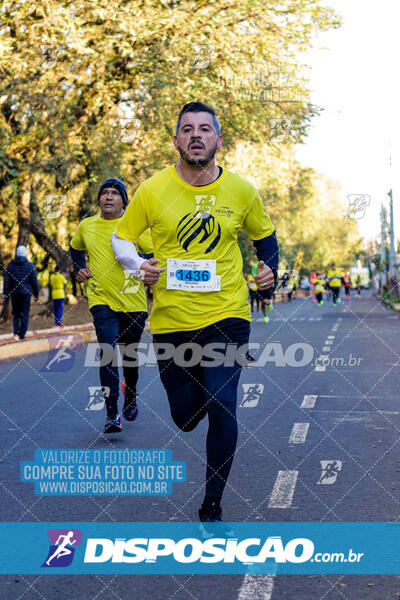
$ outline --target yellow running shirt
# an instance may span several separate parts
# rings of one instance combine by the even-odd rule
[[[150,322],[153,333],[196,330],[229,317],[236,317],[251,321],[247,287],[242,271],[242,257],[237,241],[238,229],[243,228],[252,240],[261,239],[273,233],[274,227],[255,188],[241,177],[226,170],[212,184],[196,187],[187,183],[179,177],[174,166],[170,166],[141,184],[116,228],[115,232],[118,237],[136,243],[141,233],[150,227],[154,249],[154,256],[159,262],[156,266],[165,268],[158,283],[153,286],[154,299]],[[212,274],[214,268],[216,287],[210,291],[197,291],[196,286],[206,289],[209,284],[207,272]],[[190,284],[194,289],[170,289],[171,285],[187,285],[183,281],[186,277],[190,278]],[[196,261],[203,261],[200,268],[195,266]],[[196,268],[204,269],[195,273]],[[178,273],[182,280],[178,282]]]
[[[314,281],[315,291],[317,293],[319,293],[324,292],[325,286],[325,280],[323,279],[318,279],[318,278]]]
[[[255,281],[253,275],[249,275],[247,279],[248,281],[248,286],[250,290],[255,291],[258,289]]]
[[[89,267],[92,277],[87,282],[86,290],[90,308],[96,305],[108,305],[113,311],[130,312],[147,311],[147,302],[143,282],[125,271],[115,257],[111,244],[111,235],[121,218],[110,220],[106,220],[97,215],[84,219],[80,222],[71,241],[72,248],[82,251],[86,249],[89,259]],[[146,231],[140,238],[137,248],[138,252],[151,253],[152,249],[150,232]]]
[[[337,269],[336,270],[330,269],[327,274],[327,277],[330,278],[329,285],[331,287],[341,287],[341,271]]]
[[[50,284],[52,293],[52,297],[54,300],[61,299],[65,298],[64,285],[68,283],[65,277],[62,273],[57,272],[50,275]]]

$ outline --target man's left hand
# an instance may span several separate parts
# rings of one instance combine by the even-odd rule
[[[260,261],[257,266],[257,272],[254,276],[254,279],[257,285],[258,289],[265,290],[271,288],[274,284],[274,276],[273,272],[270,267],[269,267],[262,261]]]

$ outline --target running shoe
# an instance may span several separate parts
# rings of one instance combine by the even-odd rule
[[[245,356],[247,361],[250,362],[256,362],[256,359],[248,352],[250,351],[247,351]]]
[[[13,337],[14,340],[18,341],[20,340],[20,336],[17,334],[16,333]]]
[[[341,300],[339,296],[337,299],[338,304],[339,303],[341,303]]]
[[[268,323],[269,321],[269,317],[266,315],[263,316],[263,321],[264,323]]]
[[[318,303],[319,307],[321,305],[323,305],[324,301],[323,300],[319,302]]]
[[[269,305],[268,303],[268,307],[267,309],[270,313],[273,309],[273,305],[271,302]]]
[[[234,532],[230,526],[222,520],[222,509],[220,505],[216,503],[213,503],[208,509],[200,508],[199,511],[199,518],[201,522],[199,527],[201,535],[205,540],[213,537],[234,537]]]
[[[137,418],[138,414],[138,408],[135,394],[132,394],[126,390],[126,382],[124,381],[122,385],[122,392],[124,396],[124,404],[122,414],[125,420],[129,421],[133,421]]]
[[[113,433],[117,433],[122,431],[121,419],[120,419],[119,415],[116,415],[112,417],[108,415],[107,416],[106,421],[104,427],[104,433],[107,434]]]

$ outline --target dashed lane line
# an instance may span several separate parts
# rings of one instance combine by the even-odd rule
[[[300,407],[303,408],[314,408],[315,406],[316,401],[318,397],[318,395],[304,395],[304,397],[302,403]]]
[[[290,508],[292,504],[294,492],[298,475],[298,471],[294,470],[279,470],[269,501],[269,508]]]
[[[275,575],[256,575],[246,574],[239,592],[237,600],[271,600],[273,590]]]
[[[298,444],[305,443],[310,423],[294,423],[289,439],[289,444]]]

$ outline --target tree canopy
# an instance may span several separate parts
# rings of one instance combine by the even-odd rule
[[[311,173],[293,164],[293,145],[305,140],[310,119],[319,111],[310,103],[306,68],[302,65],[301,54],[312,46],[315,32],[340,26],[339,17],[320,0],[206,0],[77,1],[57,0],[18,1],[4,0],[0,14],[0,236],[2,260],[10,259],[17,244],[29,242],[37,260],[50,257],[66,268],[70,263],[65,249],[78,221],[93,211],[99,183],[108,176],[120,176],[127,183],[130,197],[142,180],[177,159],[171,141],[178,112],[187,101],[200,100],[215,107],[223,128],[224,144],[219,161],[233,167],[248,179],[262,173],[259,189],[278,227],[284,251],[294,258],[303,251],[304,260],[317,260],[310,233],[302,246],[299,222],[308,223],[311,206],[319,202]],[[254,160],[239,164],[240,149],[247,146]],[[327,210],[312,218],[317,237],[318,223],[330,218]],[[338,234],[337,242],[348,244],[347,227],[341,222],[342,237]]]

